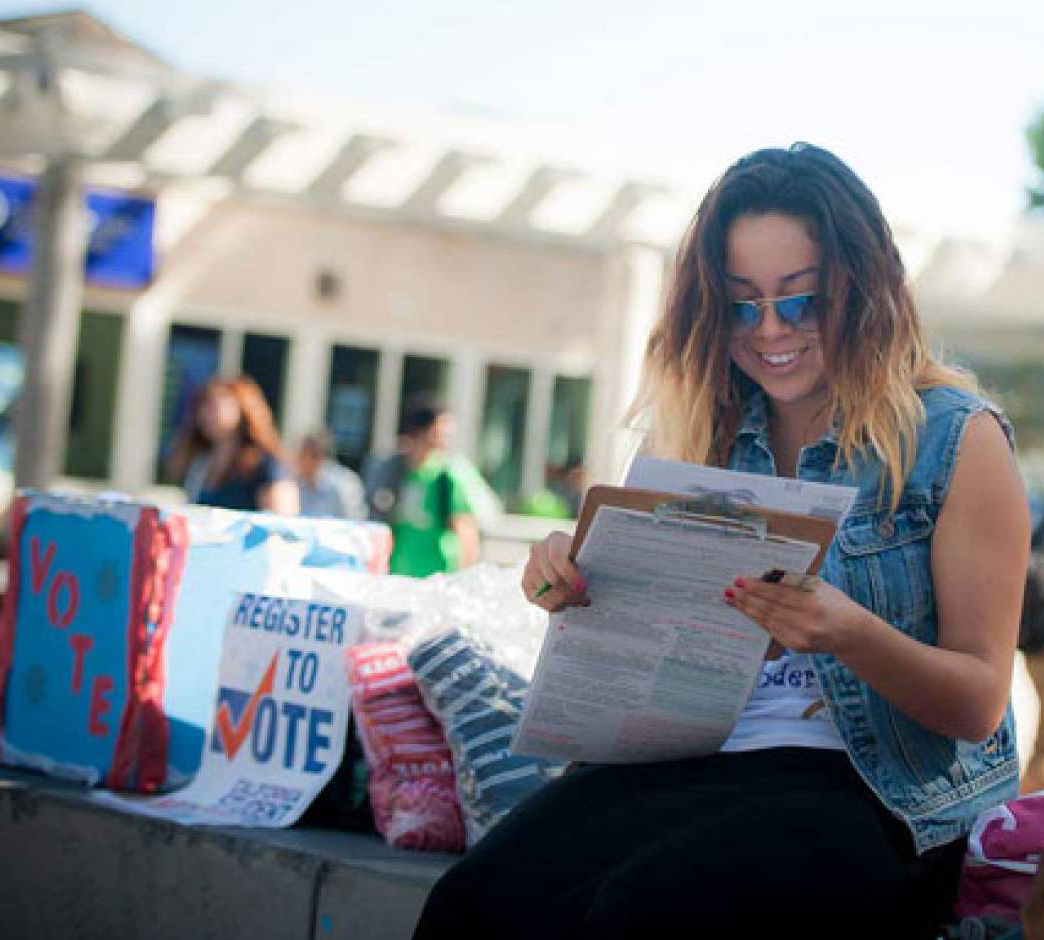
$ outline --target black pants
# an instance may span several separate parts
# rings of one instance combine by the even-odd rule
[[[562,777],[519,806],[438,882],[429,898],[414,938],[625,938],[696,937],[902,938],[931,937],[933,925],[946,920],[953,902],[964,840],[916,856],[907,828],[886,811],[853,770],[845,753],[799,748],[780,748],[659,764],[584,767]]]

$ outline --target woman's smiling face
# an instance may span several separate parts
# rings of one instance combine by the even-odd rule
[[[730,301],[759,299],[817,292],[820,252],[803,219],[775,212],[741,215],[732,223],[727,236],[726,274]],[[733,329],[729,345],[731,358],[738,368],[761,387],[775,404],[782,406],[819,403],[827,387],[820,332],[792,327],[779,317],[772,303],[762,305],[762,316],[757,326],[747,331]]]

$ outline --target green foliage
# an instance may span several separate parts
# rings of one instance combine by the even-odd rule
[[[1014,359],[1007,361],[985,360],[968,357],[969,362],[985,389],[1003,408],[1014,426],[1020,450],[1044,450],[1044,365],[1037,359]]]
[[[1041,181],[1037,185],[1027,187],[1028,208],[1033,209],[1044,209],[1044,110],[1042,110],[1027,129],[1026,134],[1032,157],[1041,177]]]

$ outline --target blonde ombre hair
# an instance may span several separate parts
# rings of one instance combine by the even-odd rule
[[[804,220],[820,251],[818,314],[829,390],[828,419],[837,429],[838,457],[851,465],[855,458],[875,455],[884,467],[878,497],[895,509],[916,457],[918,433],[926,415],[917,391],[942,386],[978,391],[973,375],[940,362],[928,352],[892,233],[874,196],[853,171],[829,152],[800,142],[787,149],[763,149],[746,156],[730,167],[705,196],[679,249],[673,281],[664,312],[649,338],[639,391],[628,418],[644,418],[646,453],[701,464],[725,465],[739,425],[743,404],[755,386],[730,362],[730,309],[725,277],[727,235],[732,222],[741,215],[777,212]]]

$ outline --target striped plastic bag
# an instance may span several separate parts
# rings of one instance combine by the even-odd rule
[[[561,765],[546,760],[516,755],[510,751],[510,743],[520,718],[528,683],[515,672],[500,664],[461,631],[450,628],[416,645],[407,657],[427,706],[441,724],[453,754],[458,796],[467,834],[467,843],[470,848],[511,809],[561,771]]]

